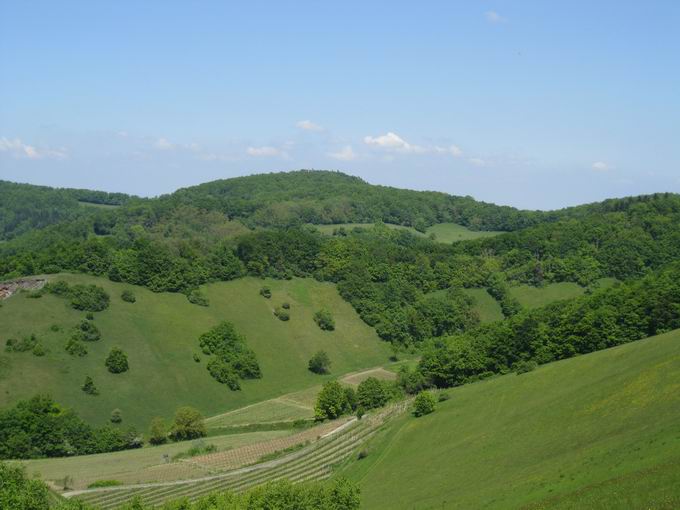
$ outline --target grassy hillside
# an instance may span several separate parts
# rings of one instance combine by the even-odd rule
[[[454,223],[440,223],[432,226],[427,229],[427,235],[434,233],[436,236],[436,241],[444,243],[449,243],[486,237],[490,237],[503,233],[496,231],[474,231],[467,228],[465,226]]]
[[[584,294],[585,289],[577,284],[572,282],[561,282],[546,285],[542,287],[535,287],[527,285],[522,285],[510,288],[510,294],[514,297],[526,308],[535,308],[544,306],[555,301],[578,297]]]
[[[607,509],[680,508],[680,330],[663,335],[547,365],[520,376],[513,374],[449,390],[450,400],[439,404],[435,413],[419,419],[408,416],[397,421],[373,441],[366,458],[349,465],[345,473],[360,481],[365,509],[390,508],[586,508]]]
[[[391,224],[384,224],[389,228],[400,230],[405,230],[417,236],[425,237],[431,234],[435,234],[435,241],[448,244],[455,242],[493,236],[503,233],[496,231],[473,231],[464,226],[454,223],[440,223],[427,228],[426,233],[420,232],[413,227]],[[372,228],[376,225],[373,223],[338,223],[336,224],[314,225],[319,231],[325,234],[332,235],[335,230],[341,228],[350,231],[354,228]]]
[[[483,288],[471,288],[469,289],[464,289],[463,292],[474,299],[474,309],[478,314],[482,323],[486,323],[504,319],[499,303]]]
[[[67,300],[50,295],[30,300],[20,293],[5,301],[0,309],[0,341],[3,346],[6,339],[35,333],[49,352],[44,358],[29,353],[0,353],[0,407],[39,392],[50,392],[57,401],[77,409],[84,418],[95,423],[106,423],[113,408],[122,409],[125,424],[146,428],[151,418],[157,415],[171,417],[178,405],[194,405],[206,415],[216,414],[319,384],[325,378],[308,372],[306,363],[314,352],[323,348],[332,359],[332,376],[386,363],[390,352],[386,343],[380,341],[373,330],[361,321],[348,303],[340,298],[334,286],[306,278],[280,281],[249,278],[209,285],[203,288],[210,301],[209,308],[190,304],[184,295],[164,293],[156,294],[145,289],[82,275],[66,275],[61,278],[70,282],[98,283],[111,294],[111,305],[107,310],[95,314],[94,322],[103,333],[100,341],[86,344],[90,352],[83,358],[72,357],[63,350],[73,328],[86,314],[69,308]],[[241,391],[231,391],[211,378],[205,368],[206,360],[202,353],[200,364],[192,360],[193,353],[199,353],[198,336],[223,320],[232,321],[256,353],[263,373],[263,379],[243,382]],[[113,346],[119,346],[129,355],[130,372],[110,375],[103,361]],[[313,313],[322,306],[332,310],[336,324],[335,332],[322,332],[312,320]],[[273,315],[273,309],[285,301],[290,302],[290,321],[282,322]],[[86,375],[91,375],[100,392],[99,396],[86,395],[80,388]],[[119,296],[124,289],[132,289],[138,300],[133,304],[123,302]],[[272,289],[272,299],[265,299],[258,294],[264,283]],[[55,324],[61,331],[50,331]]]

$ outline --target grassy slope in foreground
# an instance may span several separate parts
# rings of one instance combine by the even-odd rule
[[[347,467],[348,474],[361,482],[364,508],[589,508],[593,509],[680,508],[680,330],[663,335],[539,367],[535,371],[518,376],[513,374],[449,390],[452,399],[440,404],[434,414],[418,419],[406,416],[387,429],[369,448],[370,456]]]
[[[208,416],[316,385],[327,378],[386,363],[390,352],[387,344],[379,340],[374,331],[360,320],[350,305],[341,299],[334,286],[309,279],[282,281],[248,278],[208,285],[203,288],[210,301],[209,308],[190,304],[184,295],[164,293],[156,294],[141,288],[83,275],[67,275],[60,277],[70,282],[96,283],[104,287],[111,296],[111,306],[106,310],[95,314],[94,322],[102,332],[102,340],[86,344],[90,352],[83,358],[70,357],[63,348],[74,327],[86,314],[69,308],[67,300],[50,295],[30,300],[20,293],[5,301],[0,309],[0,345],[8,338],[34,333],[50,351],[44,358],[27,353],[0,353],[0,407],[41,392],[49,392],[59,402],[74,408],[86,419],[94,423],[107,423],[114,407],[122,409],[124,425],[132,425],[145,430],[153,416],[172,417],[176,407],[192,404]],[[211,378],[206,369],[207,357],[200,353],[198,336],[223,320],[232,321],[256,353],[263,373],[263,379],[243,382],[241,391],[231,391]],[[109,374],[103,360],[114,345],[120,347],[128,354],[130,371],[122,374]],[[327,351],[333,363],[331,376],[317,376],[307,370],[308,359],[319,349]],[[321,331],[313,321],[313,313],[322,306],[331,309],[337,328],[332,332]],[[285,301],[290,302],[290,321],[282,322],[273,315],[272,309]],[[98,396],[86,395],[80,388],[86,375],[91,376],[100,392]],[[123,302],[119,296],[125,288],[132,288],[138,300],[133,304]],[[267,300],[258,294],[262,284],[272,288],[272,298]],[[49,331],[52,324],[60,325],[62,332]],[[191,359],[194,353],[200,354],[200,364]]]

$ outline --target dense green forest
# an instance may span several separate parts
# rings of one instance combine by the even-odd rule
[[[110,193],[99,191],[63,188],[58,189],[41,186],[14,183],[0,180],[0,240],[13,238],[34,229],[39,229],[60,222],[72,220],[89,212],[82,204],[92,204],[117,206],[128,202],[134,198],[121,193]]]
[[[601,277],[638,278],[680,257],[680,197],[670,193],[606,201],[552,213],[529,213],[436,193],[414,192],[368,185],[359,179],[334,172],[301,172],[270,174],[212,182],[153,200],[132,201],[114,210],[98,209],[70,217],[65,207],[62,211],[69,220],[34,230],[0,245],[0,278],[65,271],[80,271],[147,287],[151,290],[190,293],[204,283],[248,275],[284,278],[303,276],[337,283],[342,296],[353,305],[365,322],[374,327],[383,339],[402,345],[416,345],[431,337],[460,333],[479,324],[471,303],[458,289],[484,287],[500,302],[506,317],[520,312],[520,305],[510,298],[506,286],[521,283],[539,286],[553,282],[573,282],[592,288]],[[419,218],[427,223],[453,220],[476,227],[522,229],[499,236],[445,245],[384,227],[351,231],[341,236],[325,237],[306,222],[383,220],[408,224]],[[249,229],[233,219],[240,219],[251,226],[259,224],[260,212],[289,202],[296,211],[275,222],[283,227]],[[314,216],[318,211],[334,211],[338,203],[351,204],[342,208],[354,217]],[[44,188],[35,188],[37,205],[46,192]],[[268,212],[262,218],[276,218],[276,214]],[[390,216],[392,209],[405,217]],[[298,209],[308,201],[313,207]],[[431,294],[446,288],[448,293]]]
[[[263,226],[284,227],[308,223],[318,224],[382,222],[411,226],[419,230],[436,223],[455,222],[476,230],[514,230],[535,224],[549,216],[544,213],[520,210],[477,201],[470,197],[459,197],[436,192],[422,192],[370,185],[359,178],[337,172],[304,170],[296,172],[258,175],[216,181],[189,188],[181,189],[171,195],[161,197],[161,201],[196,206],[202,209],[221,211],[231,219],[241,219],[250,226]]]
[[[437,387],[453,386],[495,374],[531,369],[532,366],[591,352],[652,336],[680,328],[680,264],[675,263],[665,269],[651,273],[639,280],[635,280],[576,299],[558,302],[539,309],[521,312],[507,320],[484,325],[463,334],[432,341],[425,347],[418,369],[426,382]]]
[[[0,410],[0,459],[55,457],[109,452],[141,447],[142,440],[135,430],[130,428],[124,429],[109,426],[95,428],[87,424],[75,413],[56,404],[50,397],[40,395],[26,401],[21,401],[11,408]]]

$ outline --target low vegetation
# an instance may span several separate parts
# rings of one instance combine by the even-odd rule
[[[260,379],[262,375],[256,356],[253,350],[247,347],[245,337],[237,332],[233,324],[224,320],[217,326],[200,336],[199,345],[204,354],[215,356],[207,363],[207,368],[213,378],[219,382],[225,384],[232,390],[240,390],[239,379]]]
[[[333,331],[335,328],[335,322],[332,315],[330,311],[326,309],[318,310],[314,315],[314,320],[319,327],[321,329],[325,331]]]
[[[309,370],[314,373],[319,374],[325,374],[330,372],[331,361],[328,355],[325,351],[322,350],[315,353],[309,361],[308,366]]]
[[[114,347],[109,353],[105,361],[105,365],[110,373],[117,374],[125,372],[129,370],[129,365],[127,355],[120,348]]]
[[[680,419],[680,393],[676,382],[680,379],[680,331],[677,331],[546,365],[519,376],[511,374],[447,390],[451,399],[436,404],[436,411],[425,418],[402,417],[390,423],[367,446],[371,454],[340,473],[360,482],[363,508],[375,509],[410,508],[579,509],[677,508],[680,504],[680,451],[677,424]]]

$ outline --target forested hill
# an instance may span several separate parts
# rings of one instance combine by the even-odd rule
[[[293,172],[262,174],[215,181],[183,189],[160,198],[165,202],[196,206],[203,209],[218,210],[228,215],[230,219],[239,219],[249,226],[269,226],[278,227],[309,223],[317,224],[382,222],[415,227],[420,231],[436,223],[455,222],[475,230],[490,230],[513,231],[554,218],[554,214],[535,211],[523,211],[510,207],[481,202],[470,197],[455,196],[438,192],[409,190],[370,184],[359,178],[338,172],[301,170]]]
[[[0,180],[0,240],[10,239],[33,229],[39,229],[59,222],[72,220],[84,212],[83,204],[90,204],[106,206],[117,206],[128,202],[134,198],[125,194],[81,189],[59,188],[54,188],[9,182]]]

